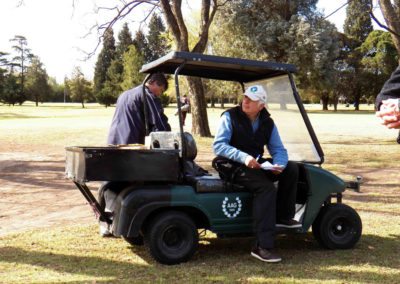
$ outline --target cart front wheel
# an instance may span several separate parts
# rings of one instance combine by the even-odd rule
[[[330,204],[322,208],[312,226],[313,233],[317,241],[324,247],[330,249],[350,249],[357,243],[361,236],[362,230],[362,222],[357,212],[349,206],[344,204]]]
[[[145,242],[149,249],[152,256],[161,263],[166,264],[177,264],[189,260],[196,250],[198,245],[198,234],[196,226],[191,218],[182,212],[174,211],[168,211],[170,212],[165,212],[155,217],[147,229],[145,237]]]

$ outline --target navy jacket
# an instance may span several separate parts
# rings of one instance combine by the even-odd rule
[[[145,132],[142,84],[121,94],[117,101],[115,112],[111,125],[108,137],[108,144],[118,145],[119,144],[144,144],[146,134]],[[150,132],[157,131],[170,131],[171,127],[168,123],[168,119],[165,114],[159,98],[154,95],[146,88],[147,94],[148,122]]]

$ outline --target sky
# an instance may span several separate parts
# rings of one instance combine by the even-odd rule
[[[9,41],[16,35],[21,35],[25,37],[31,52],[39,57],[49,76],[55,77],[58,83],[62,83],[65,77],[71,78],[74,67],[80,67],[86,78],[92,80],[94,67],[100,47],[95,55],[88,59],[86,54],[94,51],[98,42],[98,36],[95,30],[90,33],[91,27],[97,23],[104,23],[107,16],[104,10],[100,15],[95,12],[95,3],[104,2],[110,0],[23,0],[23,5],[18,5],[22,0],[1,0],[0,5],[0,51],[11,53],[13,43]],[[320,0],[316,6],[327,15],[343,5],[348,0]],[[347,9],[343,8],[327,19],[335,24],[341,32]],[[131,32],[135,31],[138,26],[137,20],[128,22]],[[123,22],[122,22],[114,28],[116,38]],[[133,15],[140,19],[141,13]]]

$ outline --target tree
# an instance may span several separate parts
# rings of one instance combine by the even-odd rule
[[[3,79],[3,85],[2,89],[0,93],[0,101],[6,104],[13,105],[20,102],[20,98],[18,95],[19,89],[20,91],[20,86],[18,83],[18,77],[17,77],[12,73],[14,72],[9,72],[11,73],[6,74]]]
[[[152,8],[149,12],[150,15],[156,8],[160,7],[170,32],[173,37],[177,51],[190,51],[199,53],[203,53],[207,46],[210,26],[219,7],[228,1],[208,0],[203,0],[200,12],[201,18],[199,25],[199,34],[198,39],[193,47],[189,47],[188,33],[185,21],[183,17],[181,0],[151,0],[147,1],[135,0],[127,2],[123,1],[121,5],[110,9],[117,11],[117,15],[110,21],[100,26],[99,29],[109,29],[117,21],[122,19],[130,14],[136,8],[140,5],[145,4],[151,5]],[[211,136],[209,128],[204,90],[201,79],[194,77],[188,77],[187,79],[191,94],[192,109],[192,132],[201,136]]]
[[[143,56],[144,62],[146,63],[150,62],[150,58],[151,54],[150,49],[148,44],[147,39],[145,35],[142,31],[143,30],[138,30],[135,35],[135,37],[133,41],[133,44],[136,48],[137,52],[140,52]]]
[[[148,61],[153,61],[167,54],[170,49],[170,46],[166,37],[166,29],[161,18],[155,12],[151,19],[148,27],[149,29],[147,37],[146,36],[149,50],[149,56]]]
[[[128,27],[127,23],[124,23],[122,29],[118,35],[118,42],[116,46],[116,56],[114,56],[120,60],[122,60],[123,55],[133,43],[133,41],[131,33]]]
[[[376,97],[385,81],[390,77],[391,73],[395,70],[398,65],[398,60],[399,56],[390,34],[391,33],[380,30],[375,30],[369,34],[369,35],[360,47],[359,50],[363,56],[361,63],[366,76],[365,87],[363,91],[363,97]]]
[[[344,33],[350,40],[348,46],[348,52],[346,60],[348,73],[352,78],[352,84],[350,85],[348,90],[349,94],[348,96],[354,100],[355,110],[359,110],[359,104],[362,93],[362,89],[366,89],[363,85],[365,82],[366,75],[361,65],[362,55],[359,50],[359,48],[373,29],[371,19],[368,12],[371,10],[371,0],[354,0],[349,3],[346,12],[346,18],[344,26]]]
[[[323,108],[327,109],[329,99],[334,87],[332,83],[335,70],[334,63],[339,53],[339,40],[336,28],[330,23],[320,17],[316,10],[316,1],[269,1],[269,5],[265,5],[265,1],[234,0],[228,3],[222,10],[216,20],[215,31],[211,40],[212,51],[217,54],[253,59],[283,62],[295,64],[298,69],[297,78],[301,89],[319,95],[323,102]]]
[[[121,86],[123,90],[130,89],[135,86],[141,84],[144,79],[144,75],[139,72],[144,62],[143,56],[134,45],[131,45],[128,50],[124,55],[123,60],[123,76]]]
[[[381,9],[383,16],[387,25],[391,31],[393,42],[396,48],[397,52],[399,56],[398,58],[400,61],[400,1],[398,0],[391,1],[389,0],[379,0],[379,5]]]
[[[90,82],[85,79],[83,74],[79,67],[76,67],[74,70],[73,75],[71,80],[67,80],[67,83],[69,87],[72,100],[80,102],[82,104],[82,108],[84,108],[84,102],[89,100],[92,96],[92,87]]]
[[[53,77],[49,77],[48,82],[49,85],[51,90],[50,101],[53,102],[66,102],[67,100],[64,84],[58,84],[55,78]]]
[[[115,103],[119,95],[123,90],[121,86],[123,82],[122,83],[123,75],[123,70],[124,70],[122,62],[123,59],[114,59],[111,64],[107,71],[107,78],[101,91],[96,94],[96,99],[99,103],[104,105],[107,107]]]
[[[37,107],[40,100],[41,103],[50,97],[51,89],[48,83],[48,76],[46,71],[44,68],[42,63],[37,56],[34,56],[32,60],[31,65],[27,68],[26,79],[26,92],[31,99],[36,102]]]
[[[19,67],[20,71],[19,75],[20,81],[20,88],[18,96],[19,97],[18,102],[18,103],[22,104],[26,99],[24,90],[25,84],[25,76],[27,65],[27,63],[32,59],[33,55],[28,47],[27,49],[27,40],[24,36],[18,35],[17,35],[12,39],[9,41],[17,43],[12,47],[17,54],[17,55],[13,57],[13,65]]]
[[[108,58],[112,58],[110,63],[106,70],[104,80],[102,84],[102,88],[95,93],[96,100],[107,107],[116,102],[118,95],[121,93],[122,89],[121,87],[123,74],[123,59],[124,53],[128,51],[129,47],[133,44],[133,41],[127,23],[124,23],[122,29],[118,35],[118,42],[115,47],[115,51],[113,55],[109,52]],[[112,40],[109,34],[109,42],[107,50],[112,52],[113,46]],[[102,65],[105,69],[108,64],[108,60],[106,64]],[[106,48],[102,49],[106,51]],[[102,62],[106,62],[103,59]]]
[[[103,48],[99,54],[95,67],[94,76],[94,93],[96,97],[102,90],[107,79],[107,71],[111,64],[111,63],[115,57],[115,40],[113,34],[113,30],[110,28],[105,31],[104,36]]]

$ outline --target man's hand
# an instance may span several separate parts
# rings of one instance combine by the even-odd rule
[[[254,157],[253,157],[249,155],[246,157],[245,164],[246,166],[253,169],[260,169],[261,167],[261,166]]]
[[[382,120],[379,122],[385,126],[390,129],[400,129],[400,116],[399,103],[399,99],[389,99],[383,101],[379,111],[376,112],[376,116]]]

